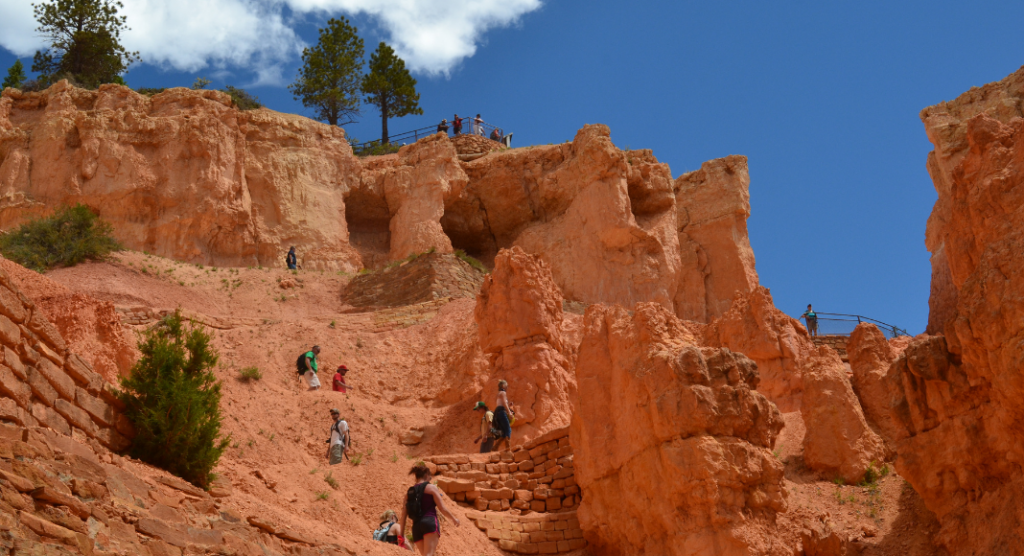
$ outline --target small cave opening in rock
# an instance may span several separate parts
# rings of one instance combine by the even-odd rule
[[[454,249],[463,251],[467,255],[479,261],[488,269],[492,269],[494,265],[494,260],[498,250],[495,240],[486,222],[486,217],[481,210],[462,210],[470,207],[453,207],[446,210],[440,222],[443,230],[451,242]]]
[[[362,257],[364,267],[372,269],[380,268],[387,264],[390,247],[390,213],[384,199],[369,195],[361,192],[354,191],[345,199],[345,216],[349,234],[349,241],[351,245]]]

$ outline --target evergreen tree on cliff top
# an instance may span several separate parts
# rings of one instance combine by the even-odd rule
[[[36,18],[40,26],[36,29],[50,41],[50,49],[36,52],[33,62],[32,71],[40,73],[40,80],[47,84],[68,76],[85,87],[96,87],[104,83],[124,83],[121,76],[133,62],[138,61],[138,52],[127,52],[120,42],[120,31],[127,30],[126,17],[118,15],[118,9],[123,7],[123,3],[107,0],[52,0],[33,5]]]
[[[394,50],[382,41],[371,57],[369,65],[370,73],[363,78],[361,89],[367,102],[375,105],[381,113],[382,121],[382,144],[388,143],[388,119],[406,116],[411,114],[422,115],[424,111],[418,106],[419,96],[415,89],[417,81],[410,75],[403,60],[396,56]]]
[[[316,46],[304,49],[302,55],[303,65],[299,71],[299,77],[289,88],[296,100],[301,100],[304,106],[315,109],[317,120],[327,121],[332,126],[343,125],[354,122],[354,118],[359,112],[359,85],[364,54],[364,42],[357,35],[357,30],[344,18],[332,19],[319,32],[319,40]]]
[[[16,60],[13,65],[9,68],[7,77],[4,80],[0,90],[10,87],[13,88],[20,88],[22,84],[27,78],[26,74],[24,72],[24,66],[20,60]]]
[[[122,382],[123,392],[120,397],[126,405],[126,415],[138,431],[129,452],[133,457],[169,471],[204,489],[211,481],[211,473],[231,438],[220,436],[221,418],[220,409],[221,387],[212,370],[219,359],[211,344],[211,336],[196,322],[187,322],[177,310],[145,333],[138,346],[142,356]]]

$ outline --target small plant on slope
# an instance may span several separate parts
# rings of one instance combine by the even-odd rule
[[[231,439],[220,435],[221,419],[219,405],[221,390],[212,370],[216,365],[218,356],[210,344],[211,336],[196,322],[186,322],[177,310],[143,335],[138,346],[142,356],[122,382],[123,392],[120,396],[127,407],[126,415],[138,430],[129,452],[131,456],[169,471],[200,487],[208,487],[212,471]]]
[[[89,260],[100,260],[112,252],[122,249],[121,245],[112,237],[112,225],[101,220],[87,205],[78,204],[72,207],[64,207],[57,210],[53,215],[29,221],[16,229],[0,237],[0,254],[28,268],[41,272],[60,266],[67,267]]]
[[[240,374],[240,378],[245,381],[250,381],[257,380],[261,379],[263,375],[257,367],[253,366],[249,366],[241,369]]]

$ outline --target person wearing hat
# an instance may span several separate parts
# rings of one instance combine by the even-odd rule
[[[347,393],[347,387],[345,380],[345,376],[348,371],[347,367],[344,365],[340,365],[337,369],[333,379],[332,390],[338,392]]]
[[[486,403],[482,401],[478,401],[474,407],[474,411],[483,411],[483,415],[481,419],[480,430],[480,435],[474,441],[474,443],[481,443],[480,449],[480,453],[488,453],[493,450],[494,440],[493,434],[491,433],[493,420],[493,412],[489,411]]]
[[[327,441],[329,445],[326,456],[330,465],[335,465],[342,462],[347,449],[350,444],[349,427],[346,421],[341,418],[339,410],[333,407],[330,411],[331,416],[334,420],[330,430],[330,439]]]
[[[453,128],[453,134],[457,136],[461,134],[462,126],[463,126],[462,121],[462,117],[461,119],[456,113],[452,122]]]
[[[438,125],[437,130],[438,133],[443,133],[447,134],[449,128],[447,119],[442,119],[442,122]]]

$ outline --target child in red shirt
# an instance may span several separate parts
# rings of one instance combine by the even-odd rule
[[[333,378],[332,390],[337,392],[346,393],[347,391],[347,386],[345,382],[345,375],[349,371],[345,365],[338,366],[338,368]]]

